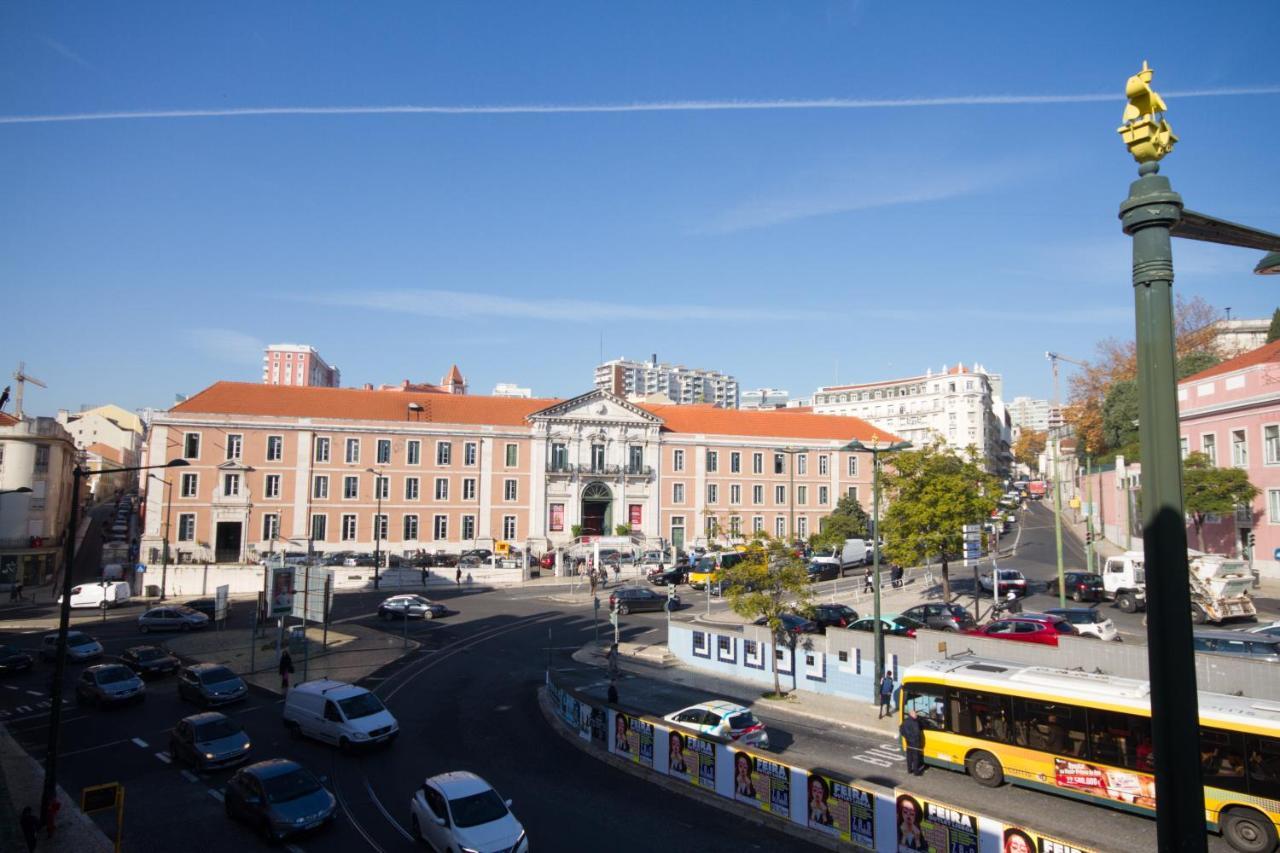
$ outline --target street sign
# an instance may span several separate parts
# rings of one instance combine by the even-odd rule
[[[270,594],[269,603],[271,615],[276,616],[289,614],[294,610],[295,588],[294,566],[273,566],[269,569],[270,577]]]
[[[323,622],[325,610],[325,594],[327,588],[330,598],[328,605],[332,607],[332,585],[326,585],[326,579],[332,577],[333,570],[318,566],[297,567],[294,582],[294,594],[291,612],[294,617],[309,621]]]
[[[141,563],[137,563],[135,567],[135,573],[145,573],[146,569],[146,565]]]
[[[81,811],[88,813],[116,808],[118,803],[123,797],[123,787],[118,781],[82,788]]]
[[[214,618],[216,622],[223,622],[226,618],[229,601],[229,585],[225,584],[217,587],[215,591],[215,611]]]

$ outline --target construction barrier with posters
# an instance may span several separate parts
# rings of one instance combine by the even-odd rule
[[[762,751],[673,726],[660,719],[606,705],[559,684],[548,674],[546,695],[556,721],[590,748],[636,766],[656,781],[663,776],[760,812],[762,821],[831,849],[876,851],[880,853],[923,851],[930,853],[1092,853],[1096,851],[935,800],[913,791],[886,788],[821,768],[798,768]]]

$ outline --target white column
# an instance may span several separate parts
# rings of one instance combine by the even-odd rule
[[[492,509],[493,505],[492,478],[494,467],[493,457],[498,445],[492,437],[482,437],[479,442],[480,461],[478,479],[477,539],[492,539]]]
[[[310,464],[313,440],[311,431],[302,431],[297,434],[297,451],[295,457],[293,507],[293,523],[288,537],[298,539],[307,539],[310,535],[309,501],[310,487]],[[281,524],[282,536],[284,529]]]

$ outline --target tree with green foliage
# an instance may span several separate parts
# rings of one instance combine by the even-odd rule
[[[815,550],[841,546],[845,540],[852,538],[867,538],[870,530],[870,518],[853,495],[844,495],[838,501],[833,511],[824,521],[821,531],[810,536],[810,544]]]
[[[1268,331],[1265,343],[1271,343],[1280,340],[1280,308],[1276,308],[1274,312]]]
[[[886,554],[890,560],[901,565],[918,565],[931,554],[941,558],[944,601],[951,602],[949,561],[962,550],[964,525],[983,523],[997,506],[1002,491],[999,479],[989,474],[978,464],[972,450],[963,458],[939,441],[918,450],[897,453],[893,456],[892,467],[882,472],[882,488],[890,504],[880,519]]]
[[[1206,454],[1192,451],[1183,462],[1183,494],[1184,510],[1191,519],[1196,531],[1198,549],[1204,551],[1203,525],[1208,514],[1228,515],[1234,513],[1237,506],[1250,505],[1260,491],[1251,483],[1245,470],[1234,467],[1216,468]]]
[[[1177,380],[1181,380],[1221,363],[1222,358],[1215,352],[1201,350],[1187,353],[1178,359],[1176,363]]]
[[[1012,449],[1015,460],[1030,470],[1038,472],[1040,456],[1044,451],[1047,445],[1047,431],[1040,431],[1025,427],[1021,431]]]
[[[783,624],[782,615],[793,610],[808,610],[811,593],[807,571],[803,563],[783,541],[762,533],[754,535],[742,561],[722,571],[722,589],[735,613],[751,621],[765,619],[777,647],[793,645],[795,639]],[[782,696],[777,665],[772,667],[774,674],[774,697]]]
[[[1108,391],[1104,400],[1102,411],[1102,428],[1103,438],[1107,447],[1114,450],[1120,450],[1138,442],[1139,397],[1136,380],[1125,379],[1114,382]]]

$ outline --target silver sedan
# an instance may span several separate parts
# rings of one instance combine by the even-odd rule
[[[188,631],[194,629],[203,629],[208,625],[209,619],[207,615],[188,607],[182,606],[155,607],[138,617],[138,625],[139,631],[145,633],[151,630],[171,630]]]

